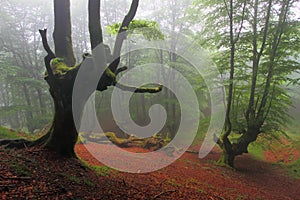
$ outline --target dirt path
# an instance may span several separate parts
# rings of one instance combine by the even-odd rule
[[[54,153],[38,148],[31,148],[19,150],[7,150],[0,147],[0,199],[6,200],[9,199],[59,199],[57,200],[73,199],[133,200],[138,199],[150,200],[165,199],[171,200],[210,199],[232,199],[236,200],[240,199],[291,199],[295,200],[300,199],[300,179],[296,180],[287,176],[285,171],[278,165],[253,159],[251,156],[243,156],[238,158],[236,164],[237,170],[233,170],[216,165],[215,162],[218,158],[219,152],[215,150],[206,158],[202,160],[198,159],[197,154],[186,153],[177,161],[165,168],[155,172],[144,174],[137,174],[123,173],[112,170],[104,166],[91,156],[83,145],[77,145],[76,150],[79,156],[88,163],[94,165],[98,165],[98,174],[93,170],[85,166],[77,159],[66,159],[59,156]],[[109,150],[108,145],[90,144],[100,156],[105,150]],[[135,148],[131,148],[130,151],[139,152],[144,152],[144,149]],[[123,160],[126,165],[132,164]],[[113,159],[122,159],[117,157],[112,156]]]
[[[248,155],[238,157],[236,161],[236,170],[234,170],[218,166],[215,163],[219,156],[219,152],[215,149],[209,156],[202,160],[198,159],[197,154],[186,153],[178,160],[169,166],[161,170],[154,172],[145,174],[115,173],[111,177],[122,181],[133,188],[133,193],[136,192],[139,198],[143,197],[141,194],[154,191],[159,194],[156,199],[247,199],[300,199],[300,180],[290,178],[279,165],[274,164],[257,160]],[[77,145],[76,149],[79,156],[88,163],[95,165],[102,166],[102,164],[90,155],[83,145]],[[107,145],[93,144],[89,144],[92,149],[96,149],[92,152],[101,155],[101,152],[109,148]],[[137,152],[144,152],[145,150],[137,148],[127,150]],[[117,159],[123,158],[113,157]],[[124,163],[128,164],[125,160]]]

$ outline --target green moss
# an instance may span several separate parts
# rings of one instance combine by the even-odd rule
[[[84,182],[87,186],[92,187],[94,186],[94,183],[91,181],[87,179],[85,179]]]
[[[19,130],[19,132],[3,127],[0,126],[0,140],[8,139],[9,140],[19,139],[34,140],[40,137],[40,134],[31,134],[24,132],[20,132]]]
[[[17,162],[12,162],[11,161],[10,166],[15,172],[18,176],[26,176],[26,177],[31,175],[31,173],[30,169],[26,166]]]
[[[269,145],[266,144],[270,142],[274,139],[272,137],[268,138],[264,137],[261,139],[264,141],[256,141],[249,144],[248,148],[248,152],[256,158],[259,159],[264,159],[264,151],[269,148]],[[229,140],[233,143],[238,143],[241,136],[241,134],[233,133],[232,132],[229,136]]]
[[[92,166],[91,168],[96,171],[97,174],[101,176],[108,176],[113,170],[110,168],[106,166]]]
[[[201,193],[205,194],[208,193],[204,190],[200,188],[197,188],[196,191]]]
[[[111,78],[115,83],[116,80],[116,75],[108,68],[106,68],[106,72],[107,76]]]
[[[70,67],[65,64],[67,63],[65,63],[63,58],[55,58],[51,60],[50,65],[54,75],[63,75],[67,73],[68,71],[72,70],[77,67]]]
[[[71,181],[77,184],[80,184],[81,183],[80,178],[79,178],[75,176],[68,176]]]
[[[298,158],[294,163],[285,165],[286,169],[287,167],[288,172],[291,176],[295,178],[300,179],[300,158]]]
[[[80,135],[78,138],[77,143],[86,144],[84,143],[91,142],[96,142],[96,143],[107,140],[106,135],[102,133],[90,133],[82,132],[78,135]]]
[[[252,143],[248,146],[248,150],[250,153],[250,154],[259,159],[264,159],[264,155],[265,147],[263,146],[264,145],[258,142],[254,142]]]
[[[18,139],[19,137],[17,133],[17,132],[10,130],[6,128],[0,126],[0,139]]]
[[[174,179],[170,179],[169,181],[168,179],[168,184],[175,187],[180,187],[183,185],[179,183],[177,183]]]
[[[123,138],[119,138],[114,134],[116,133],[110,132],[106,132],[105,135],[112,143],[117,145],[118,146],[126,145],[128,143],[129,139]]]
[[[170,133],[168,131],[165,138],[164,139],[165,144],[166,143],[170,143],[171,139],[172,140],[170,136]]]

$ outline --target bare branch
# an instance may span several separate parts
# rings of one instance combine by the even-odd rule
[[[272,0],[269,0],[268,5],[266,19],[264,27],[264,29],[262,43],[260,50],[258,54],[258,61],[260,58],[261,57],[266,45],[266,43],[268,32],[270,17],[271,10],[272,6]]]
[[[121,51],[123,44],[124,40],[126,39],[127,35],[126,31],[130,23],[134,18],[139,4],[139,0],[132,0],[131,8],[130,9],[128,13],[123,20],[117,35],[115,45],[114,44],[113,60],[109,67],[112,72],[116,72],[118,66],[120,62],[120,57]]]
[[[157,199],[164,195],[167,195],[169,193],[177,192],[177,190],[167,190],[169,191],[165,191],[158,194],[153,197],[153,200]]]
[[[268,73],[266,82],[263,95],[258,112],[258,116],[262,115],[262,117],[265,113],[264,109],[267,103],[267,100],[269,95],[269,91],[274,72],[273,72],[275,57],[276,57],[278,45],[280,44],[282,35],[283,33],[283,24],[286,22],[287,18],[287,14],[289,10],[290,2],[291,1],[286,1],[282,6],[281,10],[277,27],[278,27],[273,40],[271,52],[268,69]]]
[[[246,3],[248,1],[245,0],[244,2],[242,14],[242,19],[241,24],[239,28],[239,29],[236,39],[234,41],[235,45],[236,44],[240,37],[240,36],[243,26],[245,18]]]
[[[225,5],[225,7],[228,17],[230,18],[231,15],[230,14],[229,9],[227,3],[227,2],[228,1],[224,0],[223,1]]]
[[[128,68],[129,67],[125,66],[117,69],[115,75],[116,73],[116,76],[120,73],[127,70]]]
[[[48,43],[47,38],[47,29],[43,29],[45,30],[39,30],[40,34],[42,38],[43,45],[45,50],[48,54],[44,59],[45,64],[48,75],[51,78],[55,77],[54,76],[53,72],[50,65],[50,61],[54,58],[56,57],[52,50],[51,49]]]
[[[274,96],[275,90],[275,86],[276,86],[274,83],[271,96],[271,98],[269,103],[269,107],[268,105],[267,110],[264,117],[263,116],[263,121],[264,123],[267,118],[271,109],[272,105],[275,95]]]
[[[52,50],[51,49],[48,43],[47,38],[47,29],[41,30],[40,28],[39,32],[42,38],[42,40],[43,46],[45,50],[48,54],[50,57],[54,58],[56,57]]]

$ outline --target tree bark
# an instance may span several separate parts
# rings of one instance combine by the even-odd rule
[[[45,79],[50,87],[50,93],[53,99],[55,108],[55,113],[52,125],[46,135],[33,142],[24,140],[12,141],[0,141],[0,145],[4,145],[16,148],[21,148],[25,146],[39,145],[43,145],[47,148],[67,157],[76,157],[74,149],[78,137],[78,133],[74,121],[80,121],[81,114],[77,115],[75,120],[72,111],[72,106],[73,88],[78,71],[81,65],[72,68],[63,74],[57,74],[52,69],[50,65],[51,60],[59,56],[71,56],[66,58],[64,63],[69,62],[69,65],[74,62],[72,48],[69,15],[69,0],[54,0],[55,4],[56,22],[54,37],[55,35],[54,41],[57,48],[57,55],[50,49],[47,39],[47,30],[40,30],[44,48],[48,55],[44,59],[45,66],[47,70],[47,75]],[[100,78],[96,90],[101,91],[106,90],[108,86],[115,86],[123,90],[139,93],[156,93],[162,91],[162,86],[151,88],[144,88],[146,87],[137,88],[132,86],[128,86],[117,83],[116,76],[121,72],[127,69],[127,67],[117,69],[117,64],[112,67],[116,67],[114,71],[110,71],[107,69]],[[139,0],[134,0],[128,15],[125,18],[123,22],[130,23],[134,16],[138,5]],[[82,99],[77,109],[82,111],[87,99]],[[62,18],[62,23],[57,19],[60,15]],[[95,91],[87,91],[91,94]],[[105,55],[98,55],[102,58]],[[118,42],[123,43],[123,40]],[[65,24],[68,27],[64,27]]]
[[[75,66],[76,61],[75,58],[73,51],[72,40],[71,33],[72,33],[71,29],[71,25],[70,4],[70,0],[54,0],[54,8],[55,24],[53,36],[55,45],[55,53],[57,57],[60,57],[65,59],[65,63],[69,66]]]
[[[111,64],[110,63],[109,68],[112,72],[116,72],[116,71],[120,62],[120,56],[123,43],[127,36],[126,30],[129,25],[134,18],[136,14],[139,3],[139,0],[132,0],[132,3],[130,9],[128,13],[123,20],[117,35],[116,40],[114,47],[113,54],[113,60]]]
[[[89,0],[89,6],[88,4],[89,14],[89,24],[90,40],[92,49],[93,49],[98,45],[102,43],[103,43],[102,29],[101,25],[100,16],[100,0]]]
[[[23,90],[25,97],[28,108],[27,107],[26,115],[27,127],[30,132],[34,131],[33,130],[32,124],[31,124],[33,121],[33,114],[31,110],[32,110],[32,105],[28,89],[26,85],[24,83],[23,85]]]
[[[43,93],[41,89],[40,88],[36,88],[37,94],[38,94],[38,98],[40,109],[41,116],[42,115],[46,115],[46,105],[44,101],[43,100]]]
[[[289,12],[290,1],[285,1],[282,5],[279,17],[279,21],[277,25],[277,30],[275,33],[272,45],[271,46],[271,52],[269,56],[268,72],[264,90],[261,102],[258,111],[257,121],[258,120],[260,124],[263,124],[265,119],[266,118],[268,114],[267,103],[271,88],[270,88],[274,73],[274,68],[275,60],[279,44],[280,44],[281,39],[283,32],[284,23],[286,22],[287,16],[288,10]],[[270,14],[268,12],[268,19]],[[264,34],[267,35],[267,32]]]
[[[251,128],[247,130],[247,132],[240,136],[235,142],[231,142],[228,138],[229,137],[221,138],[221,141],[217,141],[220,143],[218,143],[222,150],[222,154],[218,162],[221,164],[223,164],[231,167],[234,168],[234,161],[236,156],[241,155],[245,153],[248,153],[248,148],[249,144],[255,141],[260,132],[260,128],[258,127],[251,127]]]
[[[224,150],[223,149],[221,156],[218,161],[222,166],[223,164],[227,166],[229,166],[233,168],[234,166],[235,155],[231,153],[229,153]]]
[[[50,86],[50,92],[54,102],[55,109],[55,113],[52,126],[49,131],[49,137],[45,145],[46,148],[53,150],[64,156],[69,157],[76,157],[74,150],[75,145],[77,141],[78,135],[74,122],[72,111],[72,91],[74,83],[76,76],[76,72],[70,71],[69,74],[61,79],[56,79],[56,82],[54,83],[51,80],[47,81]],[[57,88],[53,84],[58,84],[63,87]]]
[[[218,143],[222,150],[222,155],[219,160],[219,162],[234,168],[234,162],[235,156],[244,153],[242,152],[238,152],[234,147],[240,144],[232,144],[228,137],[232,133],[231,110],[232,110],[234,94],[233,95],[234,89],[235,70],[236,56],[235,54],[236,50],[236,44],[240,38],[241,30],[243,26],[245,13],[245,7],[246,3],[244,3],[242,16],[242,20],[239,26],[240,27],[239,31],[235,35],[234,28],[235,27],[234,20],[234,1],[232,0],[229,1],[229,7],[226,1],[224,0],[224,2],[228,17],[229,21],[230,36],[230,60],[229,67],[230,65],[229,80],[229,84],[227,102],[226,112],[225,119],[225,128],[224,132],[221,136],[217,143]]]

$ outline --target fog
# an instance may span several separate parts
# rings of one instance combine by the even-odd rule
[[[48,87],[44,80],[45,67],[43,61],[45,54],[38,30],[48,28],[48,37],[50,46],[54,48],[52,36],[54,21],[53,1],[35,0],[2,0],[0,3],[0,69],[2,72],[0,75],[0,125],[29,130],[39,129],[44,125],[51,121],[53,113],[53,103],[48,91]],[[224,35],[228,34],[228,27],[224,26],[218,29],[217,26],[222,26],[221,22],[227,23],[216,17],[216,23],[212,23],[209,27],[205,27],[204,18],[203,14],[212,10],[203,8],[199,10],[199,1],[185,0],[141,0],[135,19],[140,19],[149,20],[157,22],[159,28],[165,35],[169,30],[183,34],[195,39],[195,44],[203,44],[202,37],[210,36],[208,32],[204,34],[206,28],[216,31],[223,32]],[[78,64],[82,61],[82,53],[91,52],[88,28],[88,7],[87,0],[71,0],[72,33],[74,53]],[[120,23],[128,11],[131,1],[127,0],[101,0],[101,21],[104,34],[104,43],[112,47],[116,36],[106,32],[106,27],[115,23]],[[158,61],[157,54],[150,53],[145,56],[128,56],[124,62],[141,63],[145,62],[140,58],[151,60],[151,62]],[[146,105],[142,105],[143,96],[136,96],[136,107],[144,106],[148,109],[152,101],[150,97],[146,96]],[[300,15],[300,4],[298,1],[290,10],[295,14],[291,15],[291,19],[299,19]],[[225,42],[219,49],[210,48],[203,46],[213,56],[218,51],[225,51],[228,47]],[[176,49],[176,44],[180,42],[173,38],[166,37],[170,44],[170,48]],[[165,63],[172,63],[171,57],[169,52],[162,56]],[[194,77],[194,86],[199,89],[201,81]],[[208,109],[209,102],[203,103],[203,110]],[[179,113],[178,111],[175,118],[172,123],[177,120]],[[27,128],[28,124],[34,124],[31,128]],[[245,22],[244,26],[248,25],[250,28],[249,22]],[[250,67],[244,71],[251,72]],[[102,99],[107,100],[108,94]],[[242,32],[248,32],[247,27]],[[228,72],[223,75],[228,78]],[[165,94],[169,96],[173,95],[169,93]],[[239,27],[235,27],[236,32]],[[128,43],[133,42],[128,39]],[[137,119],[140,114],[136,114]],[[274,10],[278,9],[275,5]],[[217,41],[215,46],[219,45]],[[150,119],[145,117],[146,121]],[[249,65],[250,61],[245,64]],[[138,110],[134,112],[142,112]],[[105,109],[105,106],[100,109]]]

